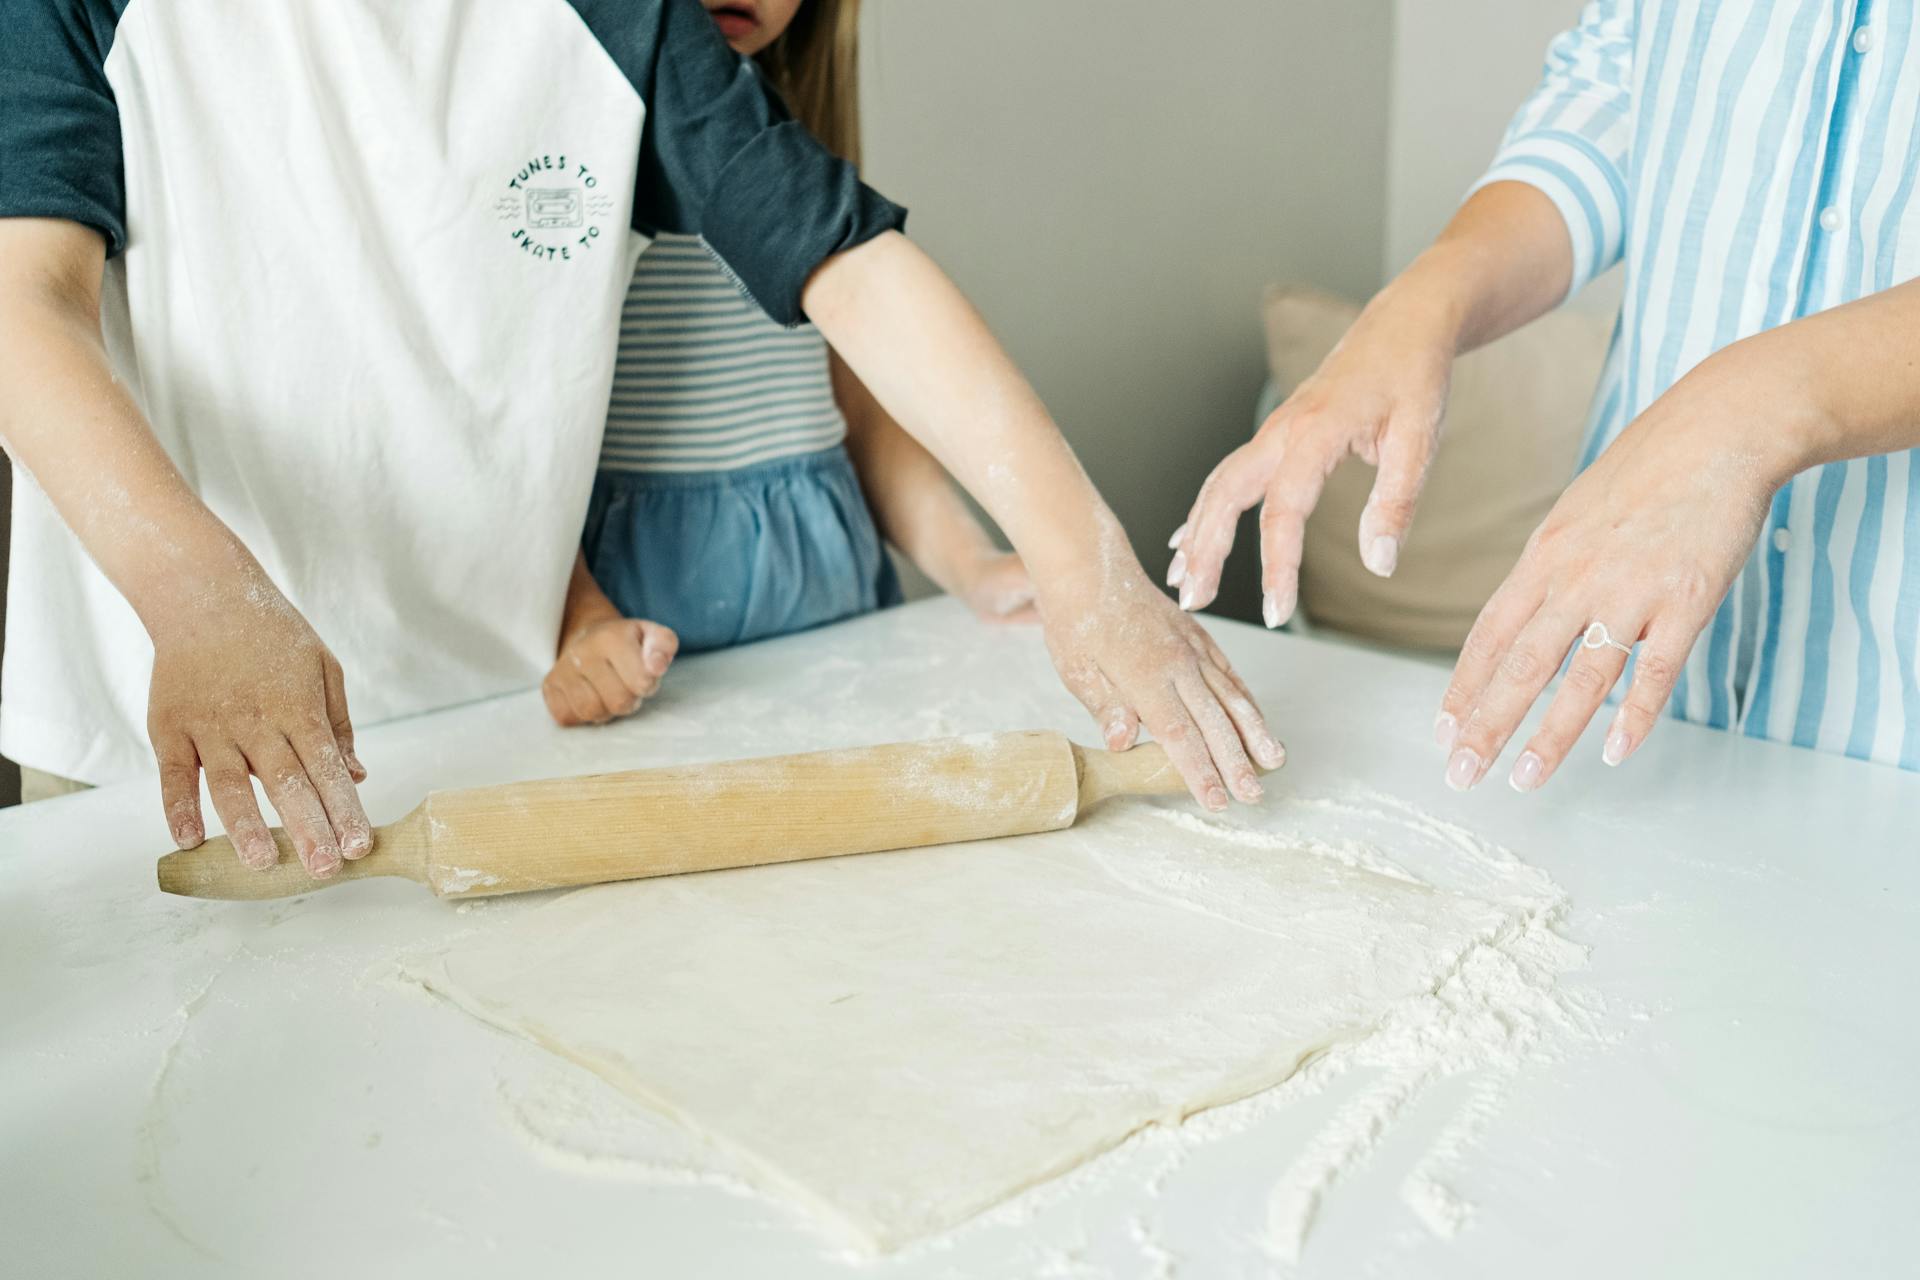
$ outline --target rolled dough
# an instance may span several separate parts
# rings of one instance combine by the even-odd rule
[[[584,889],[523,912],[409,969],[412,977],[485,1021],[533,1040],[730,1150],[753,1179],[802,1203],[860,1246],[883,1251],[939,1231],[1123,1141],[1131,1132],[1274,1086],[1331,1045],[1367,1034],[1396,1002],[1430,993],[1467,950],[1511,926],[1516,909],[1363,869],[1307,849],[1259,848],[1137,804],[1111,805],[1067,832],[928,850],[756,868]]]

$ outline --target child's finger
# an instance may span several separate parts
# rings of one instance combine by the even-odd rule
[[[670,628],[655,622],[639,620],[642,635],[641,654],[646,669],[656,677],[663,675],[671,664],[678,652],[679,642],[677,634]]]
[[[1286,749],[1271,734],[1260,711],[1243,684],[1229,666],[1218,665],[1213,660],[1202,660],[1201,673],[1207,684],[1225,709],[1248,752],[1266,770],[1283,767],[1286,759]]]
[[[636,631],[633,637],[634,643],[613,646],[608,655],[607,661],[626,692],[637,700],[649,697],[658,690],[660,678],[645,665],[645,654],[640,638],[640,634]]]
[[[561,690],[558,675],[551,673],[541,684],[541,694],[550,716],[559,726],[568,727],[575,723],[573,712]]]
[[[1109,750],[1127,750],[1137,739],[1140,721],[1125,699],[1099,669],[1092,662],[1080,662],[1059,668],[1064,684],[1095,720],[1105,744]]]
[[[327,731],[293,738],[293,745],[320,799],[341,855],[346,860],[357,860],[371,850],[371,825],[362,805],[349,767],[334,738]]]
[[[199,759],[192,742],[185,734],[166,734],[155,743],[163,807],[170,833],[179,849],[197,848],[204,840],[204,828],[199,799]]]
[[[1199,731],[1216,768],[1236,798],[1245,803],[1253,803],[1262,797],[1263,789],[1237,727],[1212,689],[1196,670],[1176,677],[1175,686]]]
[[[640,706],[641,696],[630,689],[610,661],[587,661],[580,670],[601,710],[595,722],[601,722],[629,714]]]
[[[201,746],[199,750],[213,805],[241,861],[250,868],[258,870],[273,866],[278,856],[276,846],[260,813],[245,760],[236,747],[224,744],[213,748]]]
[[[560,680],[560,692],[572,713],[575,725],[600,723],[607,718],[607,713],[598,696],[579,670],[562,673]]]
[[[349,712],[343,670],[329,653],[323,661],[322,666],[327,713],[333,736],[353,782],[357,783],[366,780],[367,771],[355,753],[355,736]]]
[[[1183,700],[1172,685],[1168,684],[1139,699],[1137,708],[1141,722],[1162,746],[1187,784],[1194,799],[1210,811],[1223,811],[1229,803],[1228,793],[1212,758],[1200,727],[1195,723]]]
[[[322,802],[291,744],[283,737],[271,737],[243,748],[250,767],[261,782],[304,867],[313,878],[324,878],[336,872],[341,864],[340,852]]]

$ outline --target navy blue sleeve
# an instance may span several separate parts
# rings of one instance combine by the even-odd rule
[[[789,114],[752,62],[733,53],[698,0],[570,0],[596,37],[629,78],[647,108],[634,207],[634,227],[644,233],[699,234],[755,302],[777,323],[802,323],[801,291],[813,270],[829,257],[904,225],[906,213],[860,181],[855,167],[831,153]]]
[[[123,0],[8,0],[0,37],[0,217],[56,217],[92,227],[105,237],[109,256],[122,252],[126,241],[124,184],[119,117],[104,65]]]

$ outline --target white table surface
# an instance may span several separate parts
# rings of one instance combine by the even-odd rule
[[[554,1160],[515,1130],[515,1099],[574,1089],[624,1148],[684,1159],[685,1135],[611,1097],[593,1077],[379,974],[395,955],[475,928],[472,913],[401,882],[374,881],[274,904],[170,900],[153,889],[152,859],[167,847],[153,784],[141,781],[0,813],[0,1242],[17,1276],[582,1275],[773,1277],[1264,1276],[1277,1268],[1258,1246],[1268,1192],[1299,1146],[1347,1095],[1333,1087],[1202,1147],[1151,1187],[1147,1158],[1127,1149],[1020,1220],[991,1219],[891,1261],[852,1263],[784,1205],[723,1190]],[[1920,1058],[1920,776],[1669,723],[1621,770],[1599,765],[1597,734],[1544,793],[1522,797],[1497,784],[1462,798],[1445,790],[1428,730],[1444,670],[1217,622],[1211,625],[1291,746],[1292,762],[1274,785],[1309,792],[1362,783],[1471,828],[1549,871],[1572,897],[1564,932],[1591,947],[1591,967],[1570,977],[1605,998],[1610,1043],[1523,1075],[1457,1179],[1476,1216],[1452,1241],[1418,1227],[1396,1191],[1445,1118],[1451,1081],[1401,1119],[1365,1165],[1331,1191],[1298,1275],[1767,1276],[1913,1274],[1920,1151],[1912,1078]],[[617,727],[559,731],[531,692],[363,732],[375,821],[395,819],[431,788],[992,729],[1059,727],[1092,741],[1079,709],[1051,682],[1037,633],[983,629],[946,601],[679,665],[658,702]]]

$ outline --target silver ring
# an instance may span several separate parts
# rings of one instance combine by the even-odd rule
[[[1589,649],[1609,647],[1631,656],[1632,652],[1631,646],[1619,642],[1613,639],[1604,623],[1595,620],[1586,629],[1581,638],[1581,647]]]

